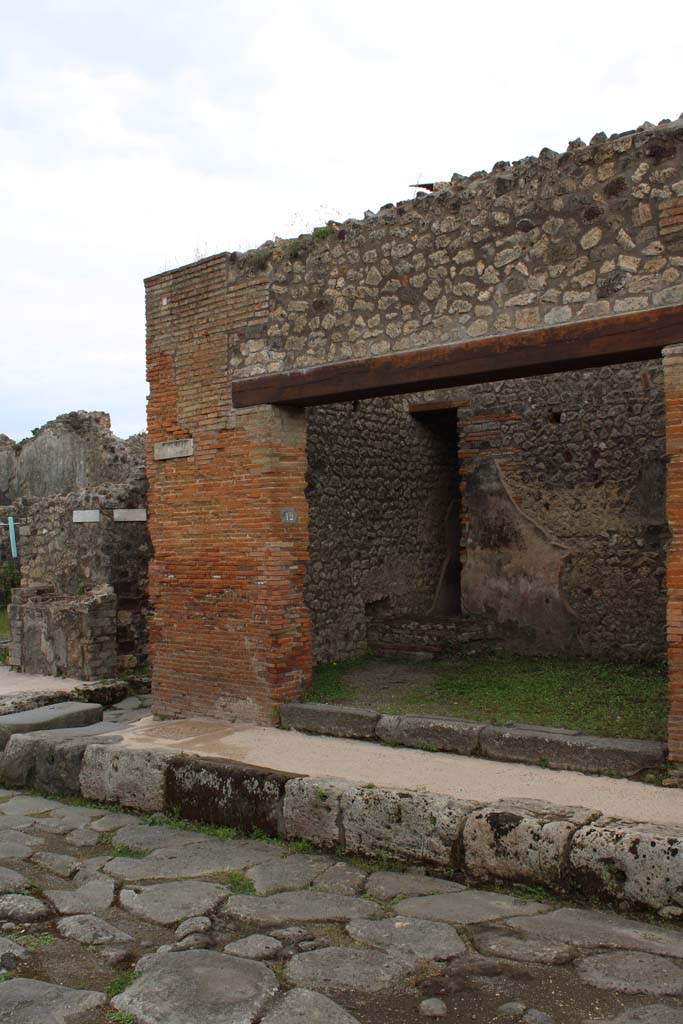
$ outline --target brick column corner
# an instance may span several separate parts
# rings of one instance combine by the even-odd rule
[[[664,377],[667,471],[666,504],[670,538],[667,559],[667,631],[670,708],[668,729],[669,757],[673,773],[668,782],[674,785],[683,783],[683,343],[664,348],[662,354]]]

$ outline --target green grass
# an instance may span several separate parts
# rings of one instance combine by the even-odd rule
[[[5,607],[0,607],[0,638],[5,638],[9,637],[9,632],[8,609]]]
[[[129,969],[121,972],[114,977],[105,990],[106,995],[110,999],[120,994],[131,985],[138,975],[134,970]]]
[[[379,666],[386,664],[378,659],[360,659],[323,665],[315,670],[312,688],[306,700],[369,707],[387,714],[432,714],[502,724],[513,722],[568,728],[595,735],[649,739],[665,739],[668,708],[666,670],[663,666],[632,665],[587,659],[552,657],[534,657],[510,654],[454,655],[416,668],[417,683],[396,683],[395,693],[373,694],[372,678],[363,672],[363,682],[348,680],[354,667],[375,663]],[[425,669],[433,675],[433,680],[425,682]]]
[[[106,1019],[108,1024],[137,1024],[137,1019],[133,1014],[126,1011],[109,1011]]]
[[[47,933],[39,934],[28,934],[17,936],[13,936],[13,940],[29,951],[34,952],[51,944],[55,941],[55,937]]]

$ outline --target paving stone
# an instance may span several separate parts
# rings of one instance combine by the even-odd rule
[[[272,937],[276,938],[286,944],[297,943],[311,938],[311,933],[304,928],[299,926],[292,926],[284,928],[271,930],[269,933]]]
[[[43,843],[43,840],[39,837],[20,832],[9,831],[0,833],[0,861],[5,860],[26,860],[30,858],[34,851],[35,847]]]
[[[322,856],[296,854],[279,860],[271,861],[252,868],[247,871],[247,876],[254,884],[257,894],[267,894],[288,889],[299,890],[311,884],[324,870],[330,866],[330,859]]]
[[[462,891],[465,887],[457,883],[433,877],[428,875],[409,872],[399,872],[381,871],[371,874],[367,881],[365,890],[368,895],[374,898],[388,901],[403,896],[419,896]]]
[[[107,813],[91,823],[91,828],[99,833],[108,832],[112,832],[118,829],[126,826],[139,824],[139,819],[135,816],[116,812]]]
[[[283,850],[276,846],[249,840],[209,840],[204,842],[176,848],[158,850],[141,859],[121,857],[112,859],[104,868],[107,874],[130,881],[200,876],[230,870],[240,870],[284,856]]]
[[[8,868],[0,867],[0,895],[4,894],[20,892],[28,887],[29,882],[18,872]]]
[[[0,967],[5,970],[14,970],[18,962],[22,962],[29,959],[29,953],[24,947],[14,942],[7,938],[0,937]]]
[[[28,815],[41,814],[48,811],[63,810],[63,805],[54,800],[50,800],[42,797],[18,795],[4,803],[0,804],[0,814],[5,815],[11,814]],[[2,818],[0,818],[0,826],[2,822]]]
[[[425,961],[451,958],[462,954],[466,947],[459,935],[450,925],[439,922],[433,922],[402,917],[395,917],[380,921],[356,920],[349,922],[346,930],[352,938],[373,946],[378,946],[386,951],[410,956],[419,961]]]
[[[664,957],[642,952],[619,951],[588,956],[576,963],[576,970],[583,981],[597,988],[625,993],[641,993],[653,995],[683,995],[683,968]]]
[[[375,727],[380,718],[379,713],[364,709],[327,704],[307,703],[288,703],[280,706],[280,720],[283,728],[339,737],[367,739],[374,738]]]
[[[228,944],[224,947],[223,952],[229,954],[255,960],[266,960],[276,956],[283,950],[283,944],[278,940],[270,936],[257,934],[252,935]]]
[[[81,862],[75,858],[67,855],[58,854],[45,851],[38,851],[32,855],[31,861],[62,878],[69,879],[81,868]]]
[[[197,881],[179,881],[147,886],[137,893],[130,889],[123,889],[118,899],[124,908],[137,916],[154,923],[165,925],[176,924],[185,918],[199,916],[215,910],[229,897],[230,891],[227,887],[213,883]]]
[[[405,959],[398,959],[385,953],[370,949],[356,949],[348,947],[329,947],[295,955],[285,967],[285,978],[288,984],[328,992],[343,992],[369,994],[380,992],[393,987],[409,973],[413,962]]]
[[[324,995],[301,988],[296,988],[287,992],[274,1008],[270,1010],[262,1020],[261,1024],[358,1024],[357,1019],[353,1017],[344,1009]]]
[[[179,941],[184,939],[191,934],[200,934],[209,932],[212,927],[212,923],[209,917],[203,916],[194,916],[183,921],[175,930],[175,938]]]
[[[345,862],[339,862],[330,866],[316,878],[314,885],[316,889],[341,895],[356,895],[363,890],[368,873]]]
[[[74,831],[80,826],[80,823],[73,819],[52,817],[41,819],[34,819],[34,826],[35,830],[45,835],[57,835],[62,836]]]
[[[576,959],[578,952],[576,948],[565,943],[548,938],[535,938],[528,936],[522,936],[503,929],[492,929],[473,935],[473,942],[476,949],[483,955],[529,963],[562,964]]]
[[[134,937],[116,928],[100,918],[92,915],[76,915],[60,919],[57,924],[57,928],[61,935],[65,937],[87,945],[124,944],[132,942]]]
[[[435,997],[423,1000],[419,1006],[419,1011],[420,1015],[429,1018],[441,1018],[447,1016],[447,1005],[440,999]]]
[[[15,978],[0,984],[0,1024],[35,1024],[42,1021],[48,1021],[52,1024],[71,1024],[77,1014],[84,1014],[106,1004],[106,995],[98,992],[72,989],[26,978]]]
[[[628,1009],[616,1017],[605,1019],[585,1021],[584,1024],[683,1024],[683,1008],[679,1008],[660,1004],[654,1004],[646,1006]]]
[[[18,814],[4,814],[0,816],[0,836],[4,830],[9,829],[16,831],[20,831],[34,827],[38,823],[36,818]]]
[[[208,950],[191,950],[147,955],[138,962],[137,969],[141,974],[124,992],[112,999],[112,1004],[117,1010],[132,1013],[141,1024],[251,1024],[262,1012],[267,1003],[278,990],[278,982],[272,971],[263,964]]]
[[[21,712],[0,716],[0,750],[4,750],[11,736],[16,733],[34,732],[68,727],[85,726],[101,721],[103,713],[102,705],[80,702],[64,701]]]
[[[176,941],[171,947],[172,951],[190,949],[209,948],[213,948],[213,943],[210,937],[204,934],[193,933],[180,940]]]
[[[361,898],[335,895],[309,890],[295,892],[287,892],[264,897],[239,895],[230,897],[227,904],[227,913],[238,920],[258,922],[267,925],[285,925],[289,922],[316,921],[345,921],[355,918],[371,918],[380,916],[380,909],[369,901]]]
[[[88,880],[74,890],[60,890],[46,891],[45,895],[55,907],[59,914],[87,914],[107,909],[113,902],[115,889],[113,880],[102,875]]]
[[[70,845],[80,848],[85,848],[97,845],[101,840],[101,836],[96,832],[90,829],[84,828],[80,828],[69,833],[64,837],[66,842]]]
[[[136,851],[151,851],[168,848],[176,848],[209,841],[207,837],[197,832],[143,824],[137,823],[126,825],[116,831],[113,841],[120,845]]]
[[[0,919],[22,923],[26,923],[43,920],[49,916],[49,911],[46,905],[40,900],[30,895],[14,894],[0,895]]]
[[[549,908],[547,904],[528,901],[500,893],[464,889],[459,892],[420,897],[413,897],[400,901],[395,907],[396,912],[407,917],[414,917],[456,924],[472,924],[507,917],[514,913],[518,915],[536,915]]]
[[[583,949],[597,949],[602,948],[634,950],[683,958],[683,933],[672,928],[665,928],[630,919],[616,913],[568,908],[562,908],[534,918],[516,917],[505,921],[505,924],[528,936],[562,942]]]
[[[129,696],[112,705],[112,707],[118,710],[133,710],[141,708],[141,703],[137,697],[133,696]]]

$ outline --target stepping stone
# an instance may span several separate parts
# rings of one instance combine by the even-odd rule
[[[535,938],[528,936],[523,936],[501,929],[492,929],[474,935],[473,940],[475,947],[482,955],[502,958],[527,963],[562,964],[576,959],[578,952],[574,946],[548,938]]]
[[[0,920],[4,920],[21,923],[28,923],[43,920],[49,916],[49,911],[44,902],[32,896],[20,894],[8,894],[0,896]]]
[[[615,1018],[586,1021],[585,1024],[683,1024],[683,1009],[659,1004],[628,1009]]]
[[[286,890],[300,890],[309,885],[330,866],[330,860],[322,856],[296,854],[285,858],[256,866],[247,871],[247,877],[254,883],[257,893],[266,894]]]
[[[21,712],[0,716],[0,750],[4,750],[11,736],[17,733],[22,733],[87,726],[102,720],[104,710],[100,704],[64,701]]]
[[[0,867],[0,895],[5,894],[21,892],[27,888],[29,884],[25,878],[19,872],[6,868]]]
[[[70,832],[70,833],[64,837],[66,842],[70,845],[80,848],[85,848],[97,845],[101,840],[101,836],[96,832],[90,829],[85,828],[81,828]]]
[[[129,825],[135,825],[139,824],[139,819],[133,815],[113,812],[108,813],[94,821],[92,821],[90,827],[94,830],[101,833],[108,832],[112,832]]]
[[[583,949],[609,948],[640,951],[683,958],[683,932],[672,928],[664,928],[631,919],[609,912],[563,908],[537,917],[527,918],[517,917],[506,920],[505,924],[528,936],[562,942]]]
[[[467,948],[458,934],[450,925],[402,917],[396,917],[378,921],[351,921],[346,928],[349,935],[356,940],[373,946],[377,946],[395,955],[407,956],[419,961],[447,959],[461,955]]]
[[[288,991],[274,1008],[270,1010],[262,1020],[260,1024],[358,1024],[358,1020],[323,994],[299,988]]]
[[[278,990],[278,982],[272,971],[263,964],[209,950],[191,950],[147,955],[138,962],[136,969],[142,973],[124,992],[112,999],[114,1009],[133,1014],[139,1024],[186,1024],[205,1022],[212,1024],[250,1024],[260,1017],[264,1008]]]
[[[284,856],[284,850],[261,841],[243,840],[208,840],[175,849],[160,849],[141,859],[121,857],[110,860],[103,870],[108,874],[129,881],[138,881],[169,878],[196,877],[231,870],[241,870]]]
[[[363,890],[368,872],[361,870],[343,862],[339,862],[331,866],[316,878],[314,885],[316,889],[341,895],[356,895]]]
[[[154,851],[160,849],[181,847],[209,841],[207,837],[198,832],[135,823],[124,826],[117,830],[112,840],[114,844],[124,846],[136,851]]]
[[[115,887],[113,880],[102,875],[91,878],[74,890],[66,890],[46,891],[45,895],[55,907],[59,915],[76,914],[86,914],[105,910],[113,904]]]
[[[63,811],[65,806],[55,801],[40,797],[19,795],[12,798],[7,802],[0,804],[0,814],[5,815],[16,814],[28,816],[53,811]],[[0,826],[2,822],[2,818],[0,816]]]
[[[419,896],[462,891],[465,887],[457,883],[420,874],[382,871],[373,873],[369,878],[366,884],[366,894],[374,898],[387,901],[398,897]]]
[[[215,911],[229,896],[230,891],[226,886],[200,881],[180,881],[148,886],[138,893],[128,889],[122,889],[119,899],[122,906],[135,915],[151,922],[163,925],[174,925],[185,918],[194,917]]]
[[[289,985],[325,991],[369,994],[381,992],[394,987],[413,969],[415,963],[405,959],[397,959],[377,950],[334,947],[329,947],[295,955],[289,962],[285,970],[285,979]]]
[[[420,918],[456,924],[470,924],[508,917],[513,914],[522,915],[532,915],[537,914],[549,908],[547,904],[526,901],[504,894],[463,888],[460,892],[429,896],[408,898],[397,904],[395,909],[403,916]]]
[[[57,854],[49,852],[40,851],[32,854],[31,861],[62,878],[69,879],[81,868],[81,862],[75,858],[67,855]]]
[[[597,988],[625,993],[642,993],[654,995],[683,995],[683,969],[667,958],[647,953],[626,951],[599,954],[587,957],[577,962],[576,969],[579,976],[583,981]]]
[[[255,960],[263,960],[272,958],[282,951],[283,946],[280,941],[270,936],[255,934],[228,944],[224,947],[223,952],[229,954]]]
[[[370,918],[380,916],[380,909],[370,902],[361,898],[335,895],[308,890],[283,893],[264,897],[239,895],[230,897],[227,904],[227,911],[229,915],[243,921],[260,923],[273,926],[286,925],[292,922],[319,921],[345,921],[355,918]]]
[[[88,945],[125,944],[134,941],[132,936],[116,928],[100,918],[92,915],[75,915],[58,920],[57,927],[59,933],[66,938]]]
[[[38,1021],[48,1021],[52,1024],[70,1024],[76,1016],[102,1007],[106,1002],[106,997],[103,993],[91,991],[70,989],[40,981],[24,978],[18,978],[7,981],[0,985],[0,1024],[34,1024]]]

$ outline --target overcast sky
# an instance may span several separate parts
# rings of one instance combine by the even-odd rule
[[[163,0],[0,0],[0,432],[19,439],[52,417],[76,408],[109,410],[115,431],[123,437],[145,426],[143,277],[218,251],[249,248],[275,236],[285,237],[413,195],[412,182],[442,180],[551,148],[563,150],[569,140],[677,117],[683,108],[680,2],[637,4],[624,0],[465,3],[370,0]]]

